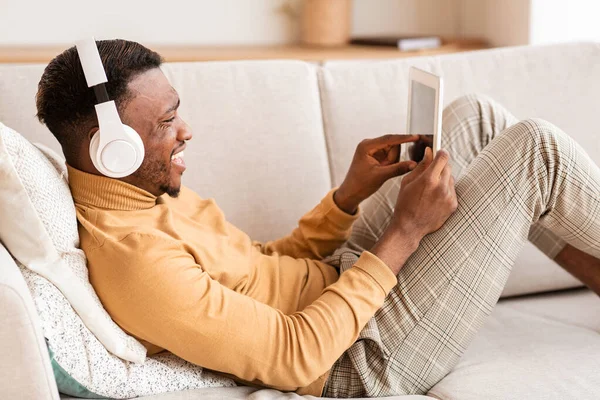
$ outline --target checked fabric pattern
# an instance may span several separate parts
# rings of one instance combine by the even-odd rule
[[[443,111],[443,146],[451,155],[459,207],[441,229],[425,237],[417,250],[408,260],[398,276],[398,284],[388,295],[382,307],[366,325],[356,341],[333,365],[322,395],[330,397],[355,397],[424,394],[453,368],[497,302],[519,251],[527,238],[552,258],[568,243],[600,259],[600,170],[590,159],[581,147],[557,127],[538,118],[519,122],[500,105],[485,97],[470,95],[456,100]],[[391,219],[401,180],[397,178],[389,180],[363,204],[361,217],[356,221],[350,239],[323,261],[340,268],[342,272],[351,267],[362,251],[370,249],[385,230]]]

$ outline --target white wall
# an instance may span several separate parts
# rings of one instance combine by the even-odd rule
[[[564,42],[569,41],[600,41],[600,2],[596,0],[569,0],[568,2],[563,0],[531,0],[532,6],[531,31],[530,44],[540,44]]]
[[[68,44],[79,38],[92,35],[98,38],[110,38],[119,37],[154,44],[265,44],[286,43],[296,38],[295,26],[287,15],[279,11],[284,1],[280,0],[105,0],[98,1],[77,0],[0,0],[0,44]],[[90,10],[93,4],[98,8],[93,14]]]
[[[188,44],[211,45],[244,44],[250,45],[291,43],[297,41],[299,35],[297,20],[293,13],[299,11],[302,0],[107,0],[92,2],[85,0],[0,0],[0,45],[39,44],[68,44],[81,37],[111,38],[118,37],[139,41],[148,44]],[[353,0],[353,30],[356,35],[376,34],[427,33],[453,35],[458,33],[457,19],[458,13],[453,0]],[[99,6],[93,15],[90,11],[91,3]]]
[[[511,46],[528,44],[530,39],[530,0],[458,0],[461,9],[459,26],[461,27],[460,34],[466,37],[472,36],[482,38],[488,41],[491,46]]]
[[[94,4],[101,5],[94,15],[89,12],[92,2],[85,0],[0,0],[0,45],[41,44],[66,45],[79,38],[92,35],[101,38],[123,37],[148,44],[251,45],[292,43],[298,40],[297,16],[303,0],[103,0]],[[536,44],[576,40],[600,40],[600,1],[596,0],[353,0],[353,34],[357,36],[384,34],[436,34],[448,36],[471,36],[487,39],[492,46]]]
[[[458,25],[460,10],[456,5],[460,0],[353,0],[353,19],[352,23],[354,35],[399,34],[435,34],[449,36],[456,36],[460,33]]]
[[[596,0],[457,0],[461,5],[462,10],[460,16],[461,34],[467,36],[478,36],[486,39],[494,46],[537,44],[544,44],[575,41],[600,41],[600,1]]]

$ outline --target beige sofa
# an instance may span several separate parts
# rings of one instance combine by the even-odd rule
[[[186,151],[187,170],[183,182],[204,197],[214,197],[230,221],[260,241],[287,234],[295,225],[298,218],[315,205],[330,188],[341,183],[359,140],[391,132],[402,132],[405,127],[408,67],[414,65],[442,75],[445,80],[445,104],[464,93],[479,92],[493,97],[521,117],[541,117],[557,124],[584,146],[596,163],[600,164],[600,44],[588,43],[536,47],[510,48],[444,56],[381,61],[333,62],[319,66],[293,61],[182,63],[164,65],[164,71],[182,98],[181,113],[196,132]],[[530,245],[526,246],[516,264],[503,296],[528,295],[501,301],[456,368],[430,391],[429,396],[445,400],[498,399],[600,399],[600,300]],[[58,399],[35,309],[20,273],[9,254],[0,245],[0,399]],[[0,120],[32,140],[60,150],[52,135],[35,118],[34,94],[44,65],[4,65],[0,65]],[[171,393],[151,398],[161,399],[297,397],[272,391],[240,387]]]

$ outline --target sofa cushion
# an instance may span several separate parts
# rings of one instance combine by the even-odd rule
[[[16,259],[34,300],[51,355],[53,367],[59,390],[64,393],[86,397],[98,397],[125,398],[185,389],[215,386],[232,386],[233,382],[204,370],[168,353],[163,353],[147,359],[145,363],[132,363],[115,356],[107,351],[132,360],[144,362],[146,349],[133,338],[125,334],[110,318],[102,306],[88,280],[85,254],[77,247],[79,242],[74,205],[68,187],[64,162],[48,148],[44,149],[50,159],[16,132],[0,124],[0,174],[3,178],[0,195],[0,212],[2,223],[0,227],[0,239]],[[92,323],[84,325],[82,319]],[[99,327],[106,331],[98,333]],[[95,328],[93,335],[89,327]]]
[[[318,85],[315,66],[297,61],[240,61],[236,62],[206,62],[164,63],[162,69],[181,97],[180,115],[191,127],[194,137],[187,143],[186,152],[187,171],[183,176],[183,183],[202,196],[215,198],[228,220],[256,240],[263,241],[275,239],[289,233],[296,225],[299,218],[319,202],[331,187],[326,145],[323,133]],[[35,119],[35,96],[44,65],[22,65],[0,64],[0,120],[20,132],[33,143],[40,142],[60,153],[60,147],[49,130]]]
[[[297,225],[298,219],[319,202],[331,186],[321,115],[319,95],[315,67],[299,61],[241,61],[237,62],[172,63],[163,64],[163,70],[181,98],[180,115],[191,126],[194,136],[188,143],[185,151],[187,170],[183,177],[183,183],[201,196],[214,198],[231,223],[259,241],[272,240],[287,234]]]
[[[586,289],[576,289],[563,292],[502,300],[452,372],[430,390],[429,394],[442,400],[495,400],[518,400],[532,398],[543,400],[560,400],[567,399],[590,400],[598,398],[600,391],[600,303],[598,296]]]
[[[383,134],[405,132],[406,126],[409,67],[414,66],[441,75],[444,79],[444,104],[448,103],[461,95],[474,92],[488,95],[507,107],[519,118],[538,117],[547,119],[563,129],[585,148],[596,163],[600,165],[600,131],[597,127],[597,112],[600,101],[600,79],[589,79],[600,76],[600,44],[566,44],[547,46],[496,49],[433,57],[421,57],[372,62],[342,61],[327,62],[319,72],[319,76],[325,133],[327,139],[334,186],[341,182],[350,164],[356,145],[364,138]],[[531,244],[527,243],[515,264],[502,296],[510,296],[580,286],[580,282],[564,271]]]
[[[0,343],[2,355],[0,359],[0,399],[20,399],[57,400],[57,390],[48,355],[47,347],[45,342],[35,306],[23,277],[13,258],[0,242],[0,322]]]
[[[0,99],[0,121],[21,133],[32,143],[41,143],[60,153],[61,149],[57,141],[44,124],[39,123],[35,116],[37,112],[35,98],[39,81],[46,65],[39,64],[0,64]]]
[[[86,259],[83,251],[77,248],[79,242],[75,210],[66,179],[65,171],[57,170],[47,158],[30,143],[16,132],[0,123],[0,173],[3,183],[0,193],[0,214],[3,222],[0,226],[0,239],[15,258],[23,265],[52,282],[66,297],[87,326],[110,352],[130,361],[143,362],[145,358],[145,348],[133,338],[128,336],[115,324],[104,310],[87,277]]]
[[[298,400],[321,399],[321,397],[316,397],[308,395],[302,396],[292,392],[283,393],[279,391],[271,389],[261,389],[245,386],[240,386],[233,388],[208,388],[185,391],[172,392],[159,395],[140,398],[140,400],[216,400],[226,399],[233,400],[282,400],[286,399],[293,400]],[[379,398],[389,400],[436,400],[430,396],[412,395],[405,395],[403,396],[395,396]],[[75,400],[75,398],[65,396],[61,396],[61,400]],[[365,398],[358,398],[355,400],[368,400]]]

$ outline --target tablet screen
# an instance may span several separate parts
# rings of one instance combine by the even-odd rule
[[[420,140],[408,147],[408,152],[410,159],[418,162],[422,160],[426,147],[433,147],[433,138],[435,115],[436,90],[417,81],[413,80],[412,84],[410,112],[410,119],[409,134],[416,134],[421,135]]]

